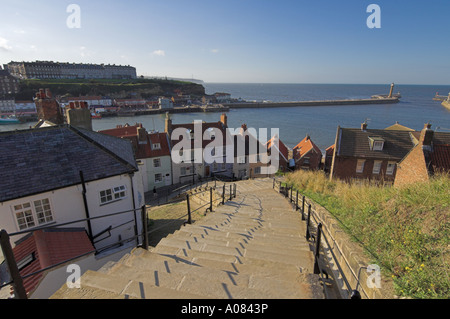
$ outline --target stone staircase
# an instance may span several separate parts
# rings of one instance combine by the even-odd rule
[[[114,299],[118,298],[171,299],[324,299],[323,288],[317,275],[313,274],[313,254],[309,244],[305,238],[305,223],[284,198],[272,189],[272,179],[262,179],[245,181],[237,183],[237,197],[220,207],[195,224],[183,226],[181,229],[161,240],[157,246],[148,250],[137,248],[117,262],[111,262],[98,271],[89,271],[81,276],[81,289],[70,289],[65,285],[53,295],[51,299]]]

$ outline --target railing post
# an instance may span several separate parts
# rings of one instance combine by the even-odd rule
[[[238,185],[234,184],[234,196],[232,197],[236,198],[237,194],[237,186]]]
[[[309,227],[310,225],[311,206],[311,204],[309,204],[308,207],[307,223],[306,226],[306,239],[309,240],[311,236],[310,235]]]
[[[230,183],[230,199],[229,200],[231,201],[233,197],[232,198],[233,195],[232,190],[232,186]]]
[[[186,195],[187,205],[188,215],[188,219],[187,223],[190,224],[192,224],[191,211],[190,207],[190,203],[189,194]]]
[[[210,209],[209,207],[210,212],[213,212],[213,198],[212,200],[213,196],[213,189],[211,186],[210,191]]]
[[[282,183],[280,180],[279,185],[279,193],[281,193],[282,189],[281,187]]]
[[[302,199],[302,212],[301,210],[302,214],[302,220],[305,220],[305,196],[303,196]]]
[[[14,294],[16,299],[27,299],[27,294],[23,284],[23,280],[21,276],[16,262],[14,256],[12,248],[10,242],[10,238],[6,230],[0,230],[0,241],[1,247],[5,261],[6,261],[9,272],[13,281]]]
[[[291,204],[293,200],[292,199],[292,192],[293,188],[291,185],[290,190],[290,202]]]
[[[223,187],[222,200],[222,205],[226,204],[225,203],[225,198],[226,186],[224,183]]]
[[[320,246],[322,230],[322,223],[319,223],[317,230],[317,235],[315,251],[315,259],[314,270],[314,274],[320,274],[320,270],[318,261],[320,252]]]
[[[143,249],[148,250],[149,246],[148,229],[148,223],[147,216],[146,207],[144,204],[141,209],[141,215],[143,227]]]
[[[295,209],[297,211],[299,207],[298,206],[298,199],[299,191],[297,189],[296,193],[296,196]]]

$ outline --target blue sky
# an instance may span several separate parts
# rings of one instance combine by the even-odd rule
[[[450,0],[417,1],[413,0],[342,0],[277,1],[271,0],[157,0],[153,1],[135,0],[122,1],[86,0],[0,0],[3,13],[0,22],[0,64],[17,61],[52,60],[65,62],[110,63],[136,66],[139,75],[196,78],[206,82],[263,83],[351,83],[384,84],[393,82],[401,84],[450,84],[450,21]],[[381,7],[381,29],[368,29],[366,22],[370,14],[366,12],[368,5],[374,3]],[[72,2],[81,8],[81,29],[67,28],[66,21],[70,14],[65,11]]]

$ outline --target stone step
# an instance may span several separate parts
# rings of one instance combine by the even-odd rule
[[[136,280],[136,281],[114,275],[91,271],[87,271],[81,278],[81,286],[90,289],[98,289],[102,291],[106,291],[115,295],[115,296],[122,295],[126,298],[133,297],[131,298],[146,299],[207,299],[211,298],[210,295],[203,295],[161,287],[156,287],[153,285],[143,281]]]
[[[201,224],[214,225],[228,225],[237,224],[242,226],[267,225],[271,227],[288,228],[295,228],[302,224],[301,216],[297,216],[293,215],[288,218],[284,217],[282,222],[280,221],[280,217],[270,218],[267,214],[263,214],[263,216],[256,218],[250,218],[241,216],[237,214],[230,217],[228,214],[217,213],[213,213],[206,217],[202,219]]]
[[[173,250],[168,254],[163,254],[142,250],[136,253],[135,258],[128,259],[126,265],[134,267],[137,269],[152,267],[168,272],[173,272],[174,265],[185,264],[205,268],[203,267],[212,268],[218,270],[241,274],[250,274],[254,276],[265,277],[281,280],[291,280],[291,276],[295,277],[300,273],[305,273],[306,270],[294,265],[263,261],[259,260],[254,260],[247,258],[233,259],[233,262],[230,261],[216,260],[200,257],[186,257],[182,258],[176,255],[178,250]]]
[[[189,232],[193,234],[201,234],[208,235],[219,234],[225,238],[226,237],[231,236],[227,234],[237,234],[243,237],[268,237],[275,236],[289,238],[287,237],[298,238],[304,238],[306,232],[298,231],[278,231],[271,229],[262,229],[257,227],[251,228],[246,228],[232,227],[222,228],[218,229],[210,226],[203,226],[199,224],[192,224],[180,228],[179,231]]]
[[[262,250],[268,249],[269,251],[274,249],[278,251],[287,247],[290,249],[303,249],[310,250],[310,244],[305,241],[293,240],[290,237],[288,240],[282,239],[276,239],[265,237],[251,238],[247,238],[240,236],[236,238],[223,238],[219,236],[212,236],[198,235],[187,232],[182,232],[178,231],[174,233],[167,236],[167,238],[174,238],[196,242],[208,243],[216,245],[229,246],[245,246],[250,245],[251,247],[258,248],[258,247]]]
[[[155,290],[155,288],[165,288],[185,293],[189,293],[201,296],[206,295],[215,298],[250,298],[254,299],[279,298],[300,298],[305,296],[301,294],[306,290],[304,286],[305,282],[304,274],[298,273],[296,277],[290,276],[288,280],[283,280],[232,272],[220,271],[213,268],[182,264],[182,266],[172,269],[170,273],[167,273],[167,269],[155,270],[148,265],[143,269],[135,266],[131,267],[122,264],[118,264],[112,271],[108,273],[108,277],[118,278],[122,278],[145,285],[146,290]],[[109,290],[117,293],[118,289],[109,287]],[[136,293],[132,294],[129,292],[123,291],[135,297],[140,297]],[[98,284],[98,277],[95,282]],[[145,296],[149,293],[145,291]],[[169,296],[173,296],[173,291]]]
[[[94,299],[92,300],[99,299],[136,299],[136,298],[128,296],[101,289],[89,287],[85,287],[83,286],[79,289],[69,288],[65,285],[48,299]]]
[[[284,254],[247,249],[246,250],[235,247],[224,247],[211,245],[201,246],[201,248],[195,245],[191,245],[191,249],[187,248],[185,243],[179,243],[172,241],[161,242],[153,251],[160,253],[169,253],[182,257],[202,257],[207,259],[220,260],[231,262],[244,258],[258,259],[275,262],[291,264],[304,268],[312,269],[310,265],[313,265],[313,253],[310,251],[300,251],[295,255]]]
[[[287,233],[299,233],[301,227],[298,227],[302,224],[300,222],[282,223],[278,222],[254,221],[240,221],[232,219],[230,222],[218,222],[214,220],[208,220],[202,221],[201,225],[204,227],[208,226],[213,228],[220,229],[234,229],[238,231],[246,231],[254,229],[263,229],[269,231]]]

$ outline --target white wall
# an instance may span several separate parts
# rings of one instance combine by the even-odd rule
[[[142,179],[137,172],[133,178],[133,189],[129,174],[112,177],[97,181],[86,183],[87,194],[86,195],[90,217],[96,217],[104,215],[133,209],[133,203],[132,190],[134,190],[135,209],[139,209],[145,203]],[[86,218],[82,192],[82,184],[78,185],[10,201],[0,203],[0,228],[5,229],[8,233],[12,233],[20,231],[15,218],[13,209],[14,205],[22,204],[28,202],[49,198],[55,224],[54,222],[48,225],[54,225]],[[116,227],[128,221],[133,221],[112,231],[112,236],[96,245],[96,248],[103,247],[117,241],[120,234],[124,240],[134,235],[135,220],[133,212],[100,219],[91,220],[93,236],[109,226]],[[126,198],[112,203],[101,205],[100,198],[100,191],[123,185],[126,187]],[[87,222],[82,222],[68,225],[62,227],[85,227],[87,231]],[[138,223],[138,232],[142,230],[140,211],[138,210],[135,215]],[[14,242],[28,234],[11,237],[11,243],[14,248]],[[36,226],[46,226],[36,224]]]
[[[82,276],[87,270],[97,271],[107,263],[110,262],[118,262],[125,254],[129,253],[132,249],[131,247],[119,250],[113,254],[101,257],[97,257],[92,254],[67,263],[46,272],[39,285],[28,299],[48,299],[64,285],[66,284],[68,277],[73,273],[68,271],[68,266],[72,264],[78,265],[80,267],[81,275]],[[81,278],[80,283],[81,289],[83,286],[83,279]]]

